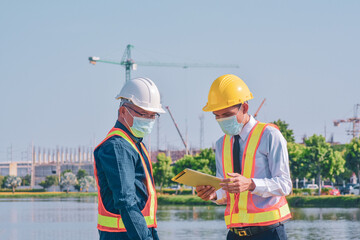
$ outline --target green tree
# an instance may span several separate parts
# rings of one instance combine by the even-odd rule
[[[157,156],[157,161],[153,166],[153,170],[154,180],[157,185],[160,186],[160,192],[162,192],[162,187],[167,186],[171,183],[171,179],[174,175],[172,169],[172,165],[171,167],[172,162],[171,157],[167,157],[164,153],[159,153]]]
[[[305,143],[306,147],[304,151],[303,158],[307,163],[309,170],[310,174],[318,180],[319,186],[319,196],[321,193],[321,184],[322,178],[328,178],[334,181],[334,176],[344,172],[345,161],[342,156],[341,152],[334,152],[329,143],[328,144],[323,136],[314,135],[305,139]]]
[[[216,168],[215,153],[213,149],[209,148],[207,149],[203,149],[199,154],[194,157],[196,159],[194,160],[205,159],[209,160],[208,165],[209,170],[211,175],[216,175]]]
[[[85,176],[78,180],[80,187],[80,191],[84,190],[84,188],[87,193],[88,191],[90,186],[96,187],[95,186],[95,181],[94,177],[90,176]]]
[[[208,159],[200,158],[188,155],[185,155],[185,156],[177,161],[176,162],[173,168],[174,173],[177,174],[186,168],[190,168],[204,173],[211,174],[212,172],[209,167],[209,161]]]
[[[359,180],[360,178],[360,138],[353,138],[351,142],[346,146],[345,158],[346,160],[346,167],[357,174]]]
[[[52,186],[57,186],[59,183],[58,177],[55,175],[48,175],[50,176],[46,176],[45,181],[40,182],[39,185],[46,189],[46,188],[50,188]]]
[[[60,185],[68,190],[66,191],[68,194],[70,186],[76,185],[78,182],[76,178],[75,174],[74,174],[71,172],[65,172],[61,177],[60,184]]]
[[[79,180],[85,177],[86,176],[88,176],[88,172],[87,174],[86,170],[82,169],[79,169],[76,175],[77,179]]]
[[[61,174],[61,176],[65,176],[63,175],[68,172],[72,172],[72,170],[68,169],[66,170],[64,170]]]
[[[0,175],[0,188],[2,188],[4,183],[4,179],[5,177]]]
[[[347,144],[339,144],[337,145],[333,145],[332,147],[334,151],[345,152],[346,150]]]
[[[278,120],[273,122],[274,124],[278,126],[280,131],[288,143],[289,142],[295,142],[294,133],[293,135],[293,130],[288,128],[289,124],[286,123],[286,122],[279,119]]]
[[[31,176],[28,174],[21,178],[22,180],[22,184],[20,185],[25,186],[30,186],[31,180]]]
[[[292,180],[297,178],[300,179],[305,177],[306,178],[310,177],[309,168],[308,169],[308,164],[304,158],[303,157],[305,146],[303,145],[291,142],[288,142],[287,146],[289,157],[289,162]]]
[[[16,187],[21,185],[21,178],[16,176],[9,176],[6,180],[5,185],[7,188],[11,188],[13,193],[15,192]]]
[[[6,184],[5,186],[7,179],[8,177],[9,179],[9,176],[5,176],[3,177],[3,181],[1,187],[2,188],[6,188]]]

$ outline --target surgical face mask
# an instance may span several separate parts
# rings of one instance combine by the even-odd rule
[[[135,137],[142,138],[151,133],[153,127],[155,122],[155,119],[151,119],[136,117],[134,117],[126,107],[125,107],[129,113],[133,118],[133,123],[131,127],[129,126],[132,133]],[[127,122],[126,123],[129,125]]]
[[[243,121],[240,124],[237,120],[237,113],[236,115],[229,117],[218,119],[217,120],[223,132],[228,135],[238,135],[244,126]]]
[[[155,119],[149,119],[137,117],[133,117],[133,126],[131,127],[130,128],[132,132],[134,135],[135,136],[139,138],[142,138],[151,133],[153,127],[155,122]]]

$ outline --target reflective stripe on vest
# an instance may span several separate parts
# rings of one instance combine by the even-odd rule
[[[134,142],[128,135],[127,133],[122,130],[117,128],[112,128],[106,137],[95,149],[101,146],[105,141],[111,137],[116,135],[121,137],[125,139],[136,151],[139,155],[145,171],[146,177],[146,182],[148,193],[148,199],[145,206],[143,210],[141,211],[144,217],[147,224],[148,228],[152,227],[156,228],[157,226],[156,216],[157,206],[157,200],[155,187],[151,179],[153,179],[152,166],[150,157],[145,147],[142,143],[140,144],[143,151],[149,160],[150,172],[141,153]],[[94,166],[95,176],[98,187],[98,223],[97,228],[102,231],[113,232],[125,232],[126,229],[120,215],[109,212],[106,210],[101,199],[100,188],[98,181],[96,165],[94,160]]]
[[[285,197],[283,195],[280,199],[279,202],[274,205],[267,208],[257,208],[252,200],[252,194],[246,191],[245,192],[233,194],[231,193],[227,193],[227,206],[225,212],[225,222],[228,228],[232,227],[255,226],[264,226],[273,224],[291,218],[290,210]],[[255,156],[262,136],[265,129],[269,124],[261,123],[258,122],[253,128],[248,137],[242,158],[242,175],[247,178],[254,178],[255,161],[256,162]],[[226,178],[232,178],[226,175],[230,172],[233,173],[233,137],[225,134],[223,141],[222,159],[223,161],[223,173]]]

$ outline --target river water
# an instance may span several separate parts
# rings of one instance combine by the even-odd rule
[[[98,239],[98,234],[96,229],[97,209],[96,198],[90,197],[78,199],[0,199],[0,240],[63,240]],[[226,238],[227,231],[224,223],[223,216],[224,207],[208,206],[159,206],[158,213],[158,232],[161,240],[190,239],[212,239],[217,240]],[[289,239],[334,239],[338,240],[347,239],[360,239],[360,208],[296,208],[292,209],[293,215],[293,220],[287,223],[286,227]]]

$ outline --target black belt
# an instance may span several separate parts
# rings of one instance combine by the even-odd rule
[[[272,225],[264,226],[255,226],[236,228],[230,228],[230,232],[231,231],[234,233],[239,236],[252,236],[260,233],[277,227],[283,224],[283,222],[279,222],[277,223]]]

